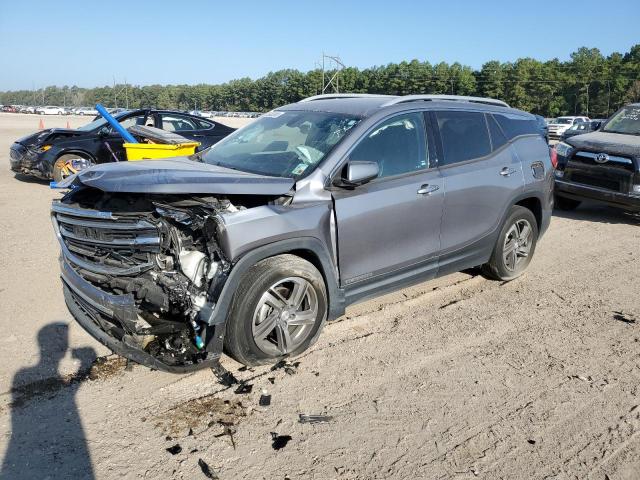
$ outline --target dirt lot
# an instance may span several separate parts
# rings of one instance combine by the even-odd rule
[[[459,273],[350,308],[346,316],[329,326],[311,351],[284,368],[243,370],[227,358],[223,363],[252,387],[251,393],[237,394],[215,382],[209,370],[183,376],[154,372],[113,357],[75,325],[64,307],[57,272],[58,249],[47,217],[50,200],[59,195],[45,184],[15,177],[8,169],[8,147],[13,140],[37,127],[37,116],[0,115],[0,341],[0,478],[206,479],[203,469],[219,479],[417,479],[638,479],[640,475],[640,308],[638,281],[640,270],[640,218],[589,205],[572,214],[555,216],[526,276],[507,284],[489,281],[473,273]],[[298,414],[324,414],[333,417],[324,423],[299,423]],[[263,388],[272,396],[270,406],[258,405]],[[67,118],[47,118],[46,126],[65,126]],[[72,118],[72,127],[87,120]]]

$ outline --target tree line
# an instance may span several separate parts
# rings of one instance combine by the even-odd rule
[[[432,64],[427,61],[413,60],[361,69],[351,67],[342,69],[338,75],[339,92],[401,95],[412,94],[444,94],[485,96],[504,100],[512,106],[548,117],[563,115],[587,115],[593,118],[605,118],[625,103],[640,100],[640,43],[625,53],[615,53],[605,56],[596,48],[579,48],[566,62],[556,59],[541,61],[531,58],[522,58],[512,62],[488,61],[478,70],[456,63],[449,64],[444,62]],[[125,107],[129,108],[152,107],[164,109],[230,111],[264,111],[323,92],[323,72],[317,69],[306,72],[288,69],[269,73],[258,79],[243,78],[220,84],[132,86],[119,85],[90,88],[50,86],[37,91],[10,91],[0,93],[0,104],[82,106],[100,103],[108,107]],[[325,80],[334,73],[325,71]]]

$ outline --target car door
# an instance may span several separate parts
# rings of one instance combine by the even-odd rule
[[[439,171],[430,165],[430,159],[434,154],[433,141],[427,142],[423,112],[412,112],[398,115],[383,121],[368,131],[351,151],[346,161],[362,161],[377,162],[380,169],[379,177],[368,183],[351,189],[337,188],[333,192],[337,229],[338,259],[342,285],[353,287],[375,283],[396,282],[400,277],[408,278],[422,273],[424,278],[431,272],[435,274],[437,266],[437,256],[440,246],[440,228],[444,191]]]
[[[521,164],[515,152],[501,133],[500,127],[492,116],[479,111],[444,110],[431,113],[432,122],[439,132],[440,145],[439,170],[442,176],[446,195],[444,200],[441,233],[441,250],[439,274],[455,271],[484,263],[493,248],[494,234],[500,227],[506,208],[517,194],[523,191],[524,179]],[[493,141],[490,132],[497,136]]]

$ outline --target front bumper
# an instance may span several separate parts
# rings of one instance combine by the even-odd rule
[[[185,373],[214,366],[218,363],[221,352],[214,353],[210,352],[206,361],[200,363],[182,366],[167,365],[135,345],[128,344],[125,339],[121,340],[108,333],[111,325],[110,319],[123,323],[135,322],[137,318],[137,308],[132,294],[114,295],[103,291],[81,277],[63,257],[60,258],[61,276],[65,301],[69,310],[75,319],[85,331],[116,354],[153,369],[173,373]]]
[[[633,211],[640,211],[640,196],[630,195],[601,188],[568,182],[556,178],[555,183],[555,191],[562,196],[577,200],[581,200],[588,199],[600,202],[615,207]]]
[[[39,178],[48,179],[50,175],[45,163],[38,153],[30,149],[19,143],[14,143],[10,148],[10,167],[12,171],[29,175],[35,176]]]

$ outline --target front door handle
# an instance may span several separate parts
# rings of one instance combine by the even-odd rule
[[[434,192],[440,189],[438,185],[434,185],[424,184],[417,190],[417,194],[420,195],[429,195]]]
[[[504,167],[500,172],[500,175],[505,177],[509,177],[511,175],[516,172],[516,170],[512,168],[508,167]]]

